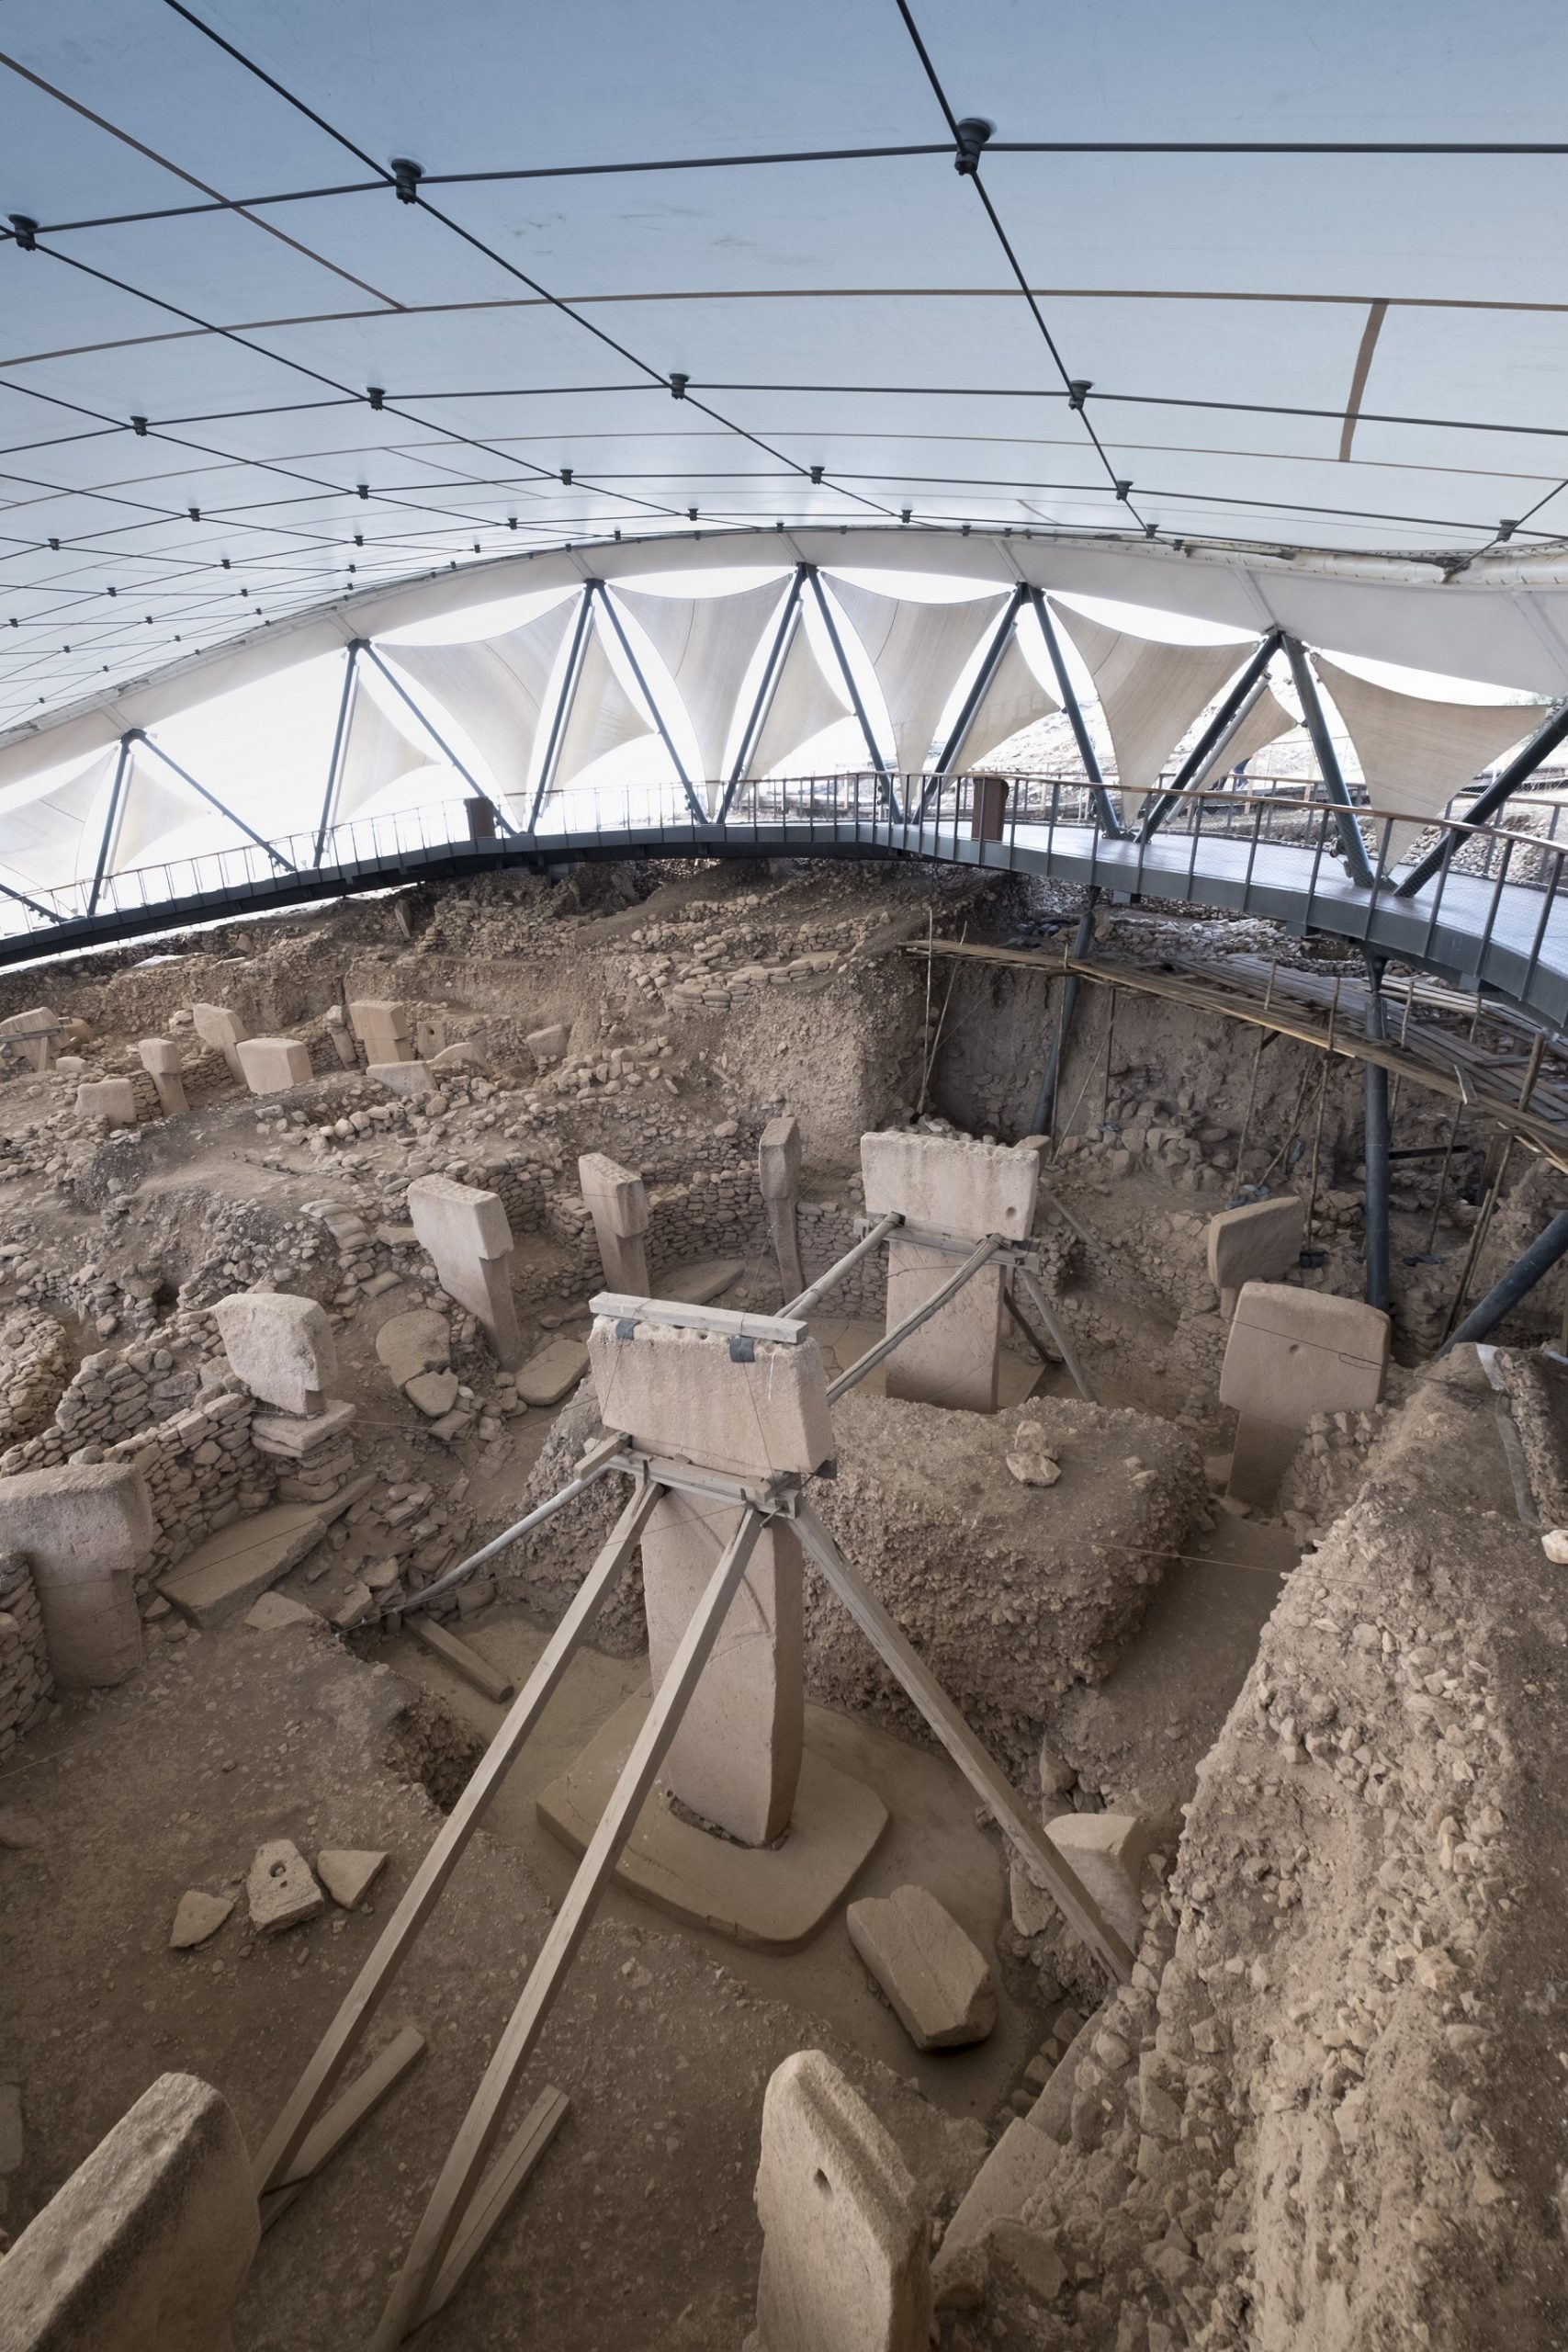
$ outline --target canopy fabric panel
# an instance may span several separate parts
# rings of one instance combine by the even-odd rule
[[[558,655],[578,611],[576,600],[569,598],[516,629],[483,641],[446,645],[396,645],[386,648],[387,657],[451,713],[483,756],[502,796],[522,804],[526,800],[533,756]]]
[[[1207,786],[1281,737],[1295,730],[1300,723],[1279,701],[1267,686],[1229,739],[1204,769],[1198,780],[1199,786]]]
[[[337,791],[331,815],[333,823],[347,821],[399,778],[433,763],[434,748],[416,744],[367,692],[362,679],[356,679],[346,742],[341,762]]]
[[[734,595],[685,598],[660,596],[641,592],[617,591],[617,597],[639,624],[670,672],[695,733],[701,764],[700,783],[720,784],[739,693],[765,628],[777,613],[786,588],[784,582],[772,582]]]
[[[656,731],[648,716],[627,695],[607,658],[596,623],[592,628],[572,693],[571,705],[561,738],[552,786],[558,792],[611,752]]]
[[[883,693],[893,729],[897,770],[909,775],[923,769],[940,721],[961,674],[984,636],[993,628],[1007,602],[1004,595],[937,605],[889,597],[834,577],[830,591],[859,635]]]
[[[1032,723],[1061,709],[1060,702],[1039,681],[1014,632],[1011,636],[990,683],[958,746],[952,765],[955,772],[976,765],[994,749]]]
[[[1542,705],[1461,705],[1409,695],[1364,680],[1315,654],[1313,665],[1350,735],[1374,810],[1409,815],[1417,821],[1395,823],[1391,830],[1387,857],[1391,863],[1403,856],[1430,820],[1440,816],[1452,796],[1504,752],[1533,731],[1545,711]]]
[[[849,699],[838,684],[828,680],[814,653],[803,616],[795,623],[762,725],[745,772],[749,778],[760,779],[769,775],[784,763],[800,746],[845,716]]]
[[[1151,786],[1186,732],[1239,668],[1250,649],[1239,646],[1199,647],[1159,642],[1111,628],[1053,603],[1053,611],[1089,666],[1115,752],[1118,783],[1123,787]]]
[[[150,855],[156,844],[206,813],[211,817],[214,827],[226,836],[234,831],[210,805],[176,780],[160,761],[133,755],[127,766],[107,872],[118,874],[156,860]],[[232,845],[226,839],[212,843],[215,848]]]
[[[99,830],[119,754],[118,744],[45,791],[0,811],[0,870],[38,889],[62,887],[91,873],[96,861]]]

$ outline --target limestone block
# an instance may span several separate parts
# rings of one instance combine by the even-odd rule
[[[436,1091],[439,1083],[431,1065],[412,1059],[376,1058],[367,1063],[367,1077],[400,1094],[410,1096],[421,1095]]]
[[[477,1042],[465,1039],[443,1046],[430,1057],[430,1067],[437,1071],[455,1070],[482,1070],[486,1066],[486,1057]]]
[[[1021,2118],[1010,2124],[981,2166],[948,2225],[933,2269],[933,2284],[939,2299],[966,2252],[982,2246],[994,2230],[1005,2221],[1021,2215],[1027,2205],[1044,2192],[1062,2165],[1062,2152],[1054,2140]]]
[[[992,1973],[982,1952],[945,1907],[924,1887],[907,1883],[886,1898],[864,1898],[849,1905],[845,1919],[852,1943],[919,2050],[966,2046],[986,2039],[996,2024],[997,2002]]]
[[[797,1189],[802,1156],[801,1136],[798,1122],[791,1115],[781,1115],[765,1125],[759,1141],[759,1168],[761,1190],[764,1200],[791,1199]]]
[[[1288,1195],[1223,1211],[1210,1220],[1207,1229],[1207,1260],[1209,1277],[1220,1297],[1221,1310],[1227,1322],[1234,1313],[1237,1295],[1245,1283],[1254,1281],[1277,1282],[1297,1266],[1304,1234],[1304,1207],[1299,1197]]]
[[[429,1419],[437,1420],[452,1410],[457,1404],[459,1383],[457,1374],[448,1369],[420,1373],[411,1378],[404,1385],[403,1393],[413,1406]]]
[[[1045,1824],[1045,1834],[1070,1865],[1108,1921],[1135,1951],[1144,1932],[1144,1912],[1140,1891],[1143,1866],[1153,1846],[1152,1832],[1139,1817],[1108,1813],[1067,1813]]]
[[[226,1921],[235,1906],[232,1895],[217,1896],[199,1889],[191,1889],[183,1894],[177,1906],[170,1934],[169,1946],[170,1950],[186,1950],[197,1948],[209,1939]]]
[[[795,1347],[756,1340],[749,1361],[735,1361],[726,1337],[665,1326],[638,1324],[632,1338],[621,1339],[617,1321],[601,1316],[590,1334],[589,1351],[602,1419],[607,1428],[633,1435],[655,1452],[671,1453],[743,1476],[762,1478],[777,1471],[811,1472],[833,1456],[834,1437],[828,1407],[826,1374],[818,1343],[810,1339]]]
[[[886,1360],[886,1394],[892,1397],[983,1413],[997,1409],[1002,1314],[1002,1269],[997,1265],[983,1266],[953,1298],[903,1341]],[[893,1236],[888,1242],[886,1329],[891,1330],[929,1298],[955,1271],[952,1256]]]
[[[932,2322],[928,2215],[919,2189],[890,2136],[823,2052],[803,2050],[787,2058],[773,2075],[765,2097],[755,2201],[764,2235],[757,2308],[756,2352],[926,2352]]]
[[[0,2295],[0,2335],[8,2352],[227,2352],[231,2312],[259,2241],[259,2213],[244,2143],[232,2111],[214,2087],[187,2074],[161,2075],[68,2179],[17,2240],[5,2262]]]
[[[251,1442],[257,1450],[276,1457],[309,1464],[312,1457],[344,1438],[357,1413],[355,1404],[335,1399],[307,1418],[289,1413],[255,1413],[250,1422]]]
[[[377,1331],[376,1353],[398,1388],[423,1373],[446,1370],[450,1355],[450,1328],[446,1317],[433,1309],[420,1309],[391,1317]]]
[[[355,1034],[366,1050],[367,1063],[410,1061],[413,1057],[412,1023],[405,1004],[388,1001],[352,1001],[347,1008],[349,1021]]]
[[[323,1392],[337,1372],[337,1361],[332,1328],[324,1310],[312,1299],[284,1293],[244,1292],[216,1302],[212,1311],[231,1370],[253,1394],[286,1412],[300,1416],[319,1414],[323,1410]]]
[[[354,1908],[361,1902],[389,1857],[385,1851],[356,1849],[329,1849],[317,1854],[316,1873],[333,1901],[343,1908]]]
[[[1020,1239],[1030,1232],[1034,1215],[1039,1169],[1038,1153],[965,1139],[935,1136],[910,1130],[863,1135],[861,1150],[866,1212],[874,1218],[897,1209],[910,1224],[975,1241],[991,1233]]]
[[[61,1017],[49,1008],[39,1006],[0,1020],[0,1038],[8,1039],[17,1044],[34,1070],[41,1072],[49,1069],[56,1037],[63,1027]]]
[[[77,1088],[76,1109],[79,1115],[102,1119],[116,1128],[134,1127],[137,1124],[133,1080],[124,1078],[111,1078],[83,1082]]]
[[[639,1175],[598,1152],[580,1156],[578,1165],[581,1192],[592,1218],[606,1284],[612,1291],[640,1297],[648,1295],[649,1287],[645,1238],[649,1221],[645,1187]]]
[[[275,1934],[318,1916],[325,1907],[325,1898],[306,1860],[292,1841],[280,1839],[263,1844],[254,1857],[246,1881],[251,1924],[260,1934]]]
[[[58,1468],[23,1472],[0,1480],[0,1547],[19,1552],[28,1560],[40,1609],[51,1668],[57,1683],[65,1688],[106,1687],[122,1681],[141,1661],[142,1634],[133,1580],[152,1548],[155,1532],[149,1494],[140,1471],[125,1464],[71,1463]]]
[[[528,1360],[516,1375],[517,1393],[526,1406],[547,1407],[557,1404],[580,1384],[589,1368],[589,1352],[580,1340],[558,1335]]]
[[[1272,1502],[1296,1440],[1314,1414],[1340,1409],[1369,1409],[1381,1400],[1389,1355],[1390,1320],[1387,1314],[1362,1302],[1278,1284],[1250,1281],[1239,1292],[1221,1376],[1220,1401],[1241,1413],[1228,1487],[1236,1499],[1265,1506]]]
[[[787,1523],[775,1520],[761,1532],[667,1758],[662,1775],[666,1786],[700,1818],[750,1846],[767,1845],[788,1828],[801,1770],[804,1728],[803,1566],[799,1540]],[[671,1492],[654,1509],[641,1547],[650,1665],[655,1689],[660,1684],[721,1554],[739,1522],[740,1510]]]
[[[537,1067],[541,1068],[564,1057],[569,1042],[569,1032],[566,1025],[558,1023],[544,1027],[527,1035],[525,1041]]]
[[[244,1038],[235,1046],[241,1072],[251,1093],[263,1096],[286,1091],[308,1081],[311,1074],[309,1050],[301,1041],[288,1037]]]
[[[503,1204],[495,1193],[466,1186],[446,1177],[429,1176],[415,1180],[407,1192],[410,1212],[418,1240],[434,1261],[441,1287],[485,1326],[502,1368],[516,1369],[524,1356],[511,1283],[512,1236]]]
[[[338,1009],[333,1008],[338,1016],[334,1023],[332,1012],[327,1016],[329,1025],[328,1034],[336,1057],[342,1067],[352,1069],[359,1067],[359,1057],[354,1038]]]
[[[141,1041],[138,1050],[143,1067],[153,1079],[161,1108],[166,1117],[187,1113],[189,1105],[183,1081],[178,1046],[172,1039],[159,1038]]]
[[[248,1022],[229,1009],[204,1004],[192,1006],[192,1021],[197,1034],[206,1045],[222,1053],[232,1076],[243,1082],[244,1073],[237,1051],[239,1043],[250,1035]]]

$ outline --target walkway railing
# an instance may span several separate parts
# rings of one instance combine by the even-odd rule
[[[1568,1020],[1568,904],[1562,887],[1568,846],[1546,833],[1441,819],[1420,825],[1403,813],[1342,806],[1303,786],[1258,792],[1217,788],[1182,793],[1147,839],[1139,837],[1141,812],[1165,787],[1112,789],[1108,806],[1079,778],[1038,775],[885,778],[868,772],[742,784],[721,821],[697,822],[679,785],[569,790],[547,802],[535,833],[472,836],[470,802],[454,800],[334,825],[321,844],[307,831],[116,873],[51,890],[15,890],[0,898],[0,962],[12,962],[208,920],[519,863],[535,866],[584,857],[902,854],[1088,882],[1119,896],[1146,896],[1269,916],[1296,929],[1324,932],[1494,989],[1555,1023]],[[1345,851],[1352,826],[1363,843],[1371,882],[1353,881]],[[1434,844],[1441,851],[1432,876],[1413,889],[1416,866]]]

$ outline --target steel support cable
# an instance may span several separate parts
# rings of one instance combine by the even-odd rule
[[[422,196],[417,183],[412,199],[444,227],[481,254],[573,323],[588,332],[656,384],[670,390],[670,378],[590,320],[467,228]],[[395,175],[193,12],[182,0],[165,0],[165,5],[350,153],[377,173],[382,187],[396,188]],[[810,470],[718,412],[695,401],[700,413],[784,464],[795,475],[809,478]],[[857,493],[846,493],[857,503],[891,516],[892,511]]]

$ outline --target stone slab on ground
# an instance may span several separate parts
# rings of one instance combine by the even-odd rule
[[[221,1622],[280,1579],[321,1539],[332,1514],[324,1509],[299,1503],[274,1505],[255,1515],[232,1521],[197,1547],[177,1568],[159,1581],[158,1589],[191,1623],[202,1628]]]
[[[1064,2160],[1062,2148],[1055,2141],[1019,2118],[1010,2125],[978,2170],[947,2227],[933,2264],[933,2286],[940,2300],[946,2278],[966,2248],[979,2246],[996,2222],[1021,2218],[1027,2204],[1047,2188]]]
[[[289,1839],[277,1839],[263,1845],[254,1857],[246,1881],[251,1924],[260,1934],[272,1935],[310,1920],[325,1910],[325,1898],[303,1855]]]
[[[925,2050],[964,2046],[986,2039],[996,2024],[997,2002],[993,1975],[983,1953],[942,1905],[924,1887],[907,1883],[886,1897],[863,1899],[849,1905],[846,1922],[852,1943],[918,2048]]]
[[[790,1829],[773,1848],[748,1848],[711,1835],[675,1815],[660,1781],[647,1802],[615,1869],[619,1883],[675,1917],[766,1951],[797,1950],[822,1928],[880,1840],[889,1816],[875,1792],[814,1753],[808,1732]],[[624,1702],[563,1774],[537,1800],[538,1818],[573,1851],[582,1853],[606,1805],[650,1703],[646,1689]]]
[[[403,1385],[403,1393],[410,1402],[428,1419],[438,1419],[452,1410],[457,1404],[459,1385],[457,1374],[449,1369],[423,1372],[412,1377]]]
[[[294,1626],[316,1624],[321,1622],[319,1613],[308,1605],[289,1596],[267,1590],[258,1598],[245,1615],[244,1623],[252,1631],[268,1633],[282,1631]]]
[[[398,1388],[423,1373],[443,1371],[448,1366],[450,1351],[450,1327],[447,1318],[434,1309],[415,1309],[389,1317],[375,1334],[376,1354]],[[414,1238],[412,1227],[408,1229],[410,1241]]]
[[[351,1910],[361,1902],[389,1859],[388,1852],[364,1849],[329,1849],[319,1852],[316,1859],[316,1875],[334,1902],[342,1907]]]
[[[514,1378],[517,1394],[528,1405],[537,1407],[555,1406],[580,1384],[589,1368],[589,1351],[581,1341],[564,1337],[552,1340],[525,1363]]]
[[[655,1282],[652,1295],[660,1299],[693,1305],[705,1305],[715,1302],[728,1292],[745,1272],[745,1262],[736,1259],[706,1260],[663,1272]]]
[[[234,1908],[233,1895],[219,1896],[196,1888],[186,1892],[177,1905],[169,1938],[169,1948],[174,1951],[193,1949],[208,1941],[226,1921]]]

